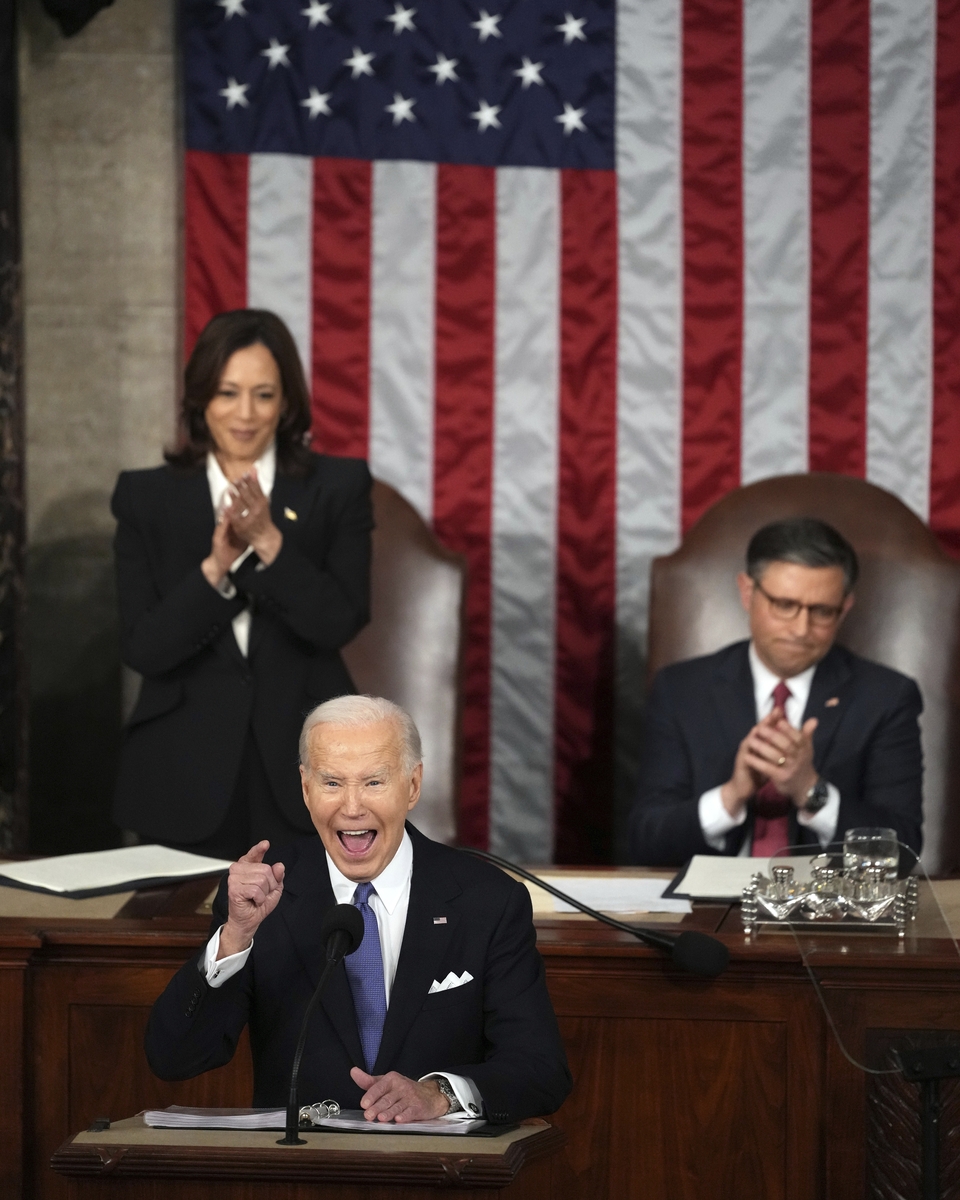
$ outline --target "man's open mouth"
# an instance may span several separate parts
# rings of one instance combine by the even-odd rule
[[[376,830],[369,829],[361,830],[338,830],[337,835],[342,845],[348,854],[358,856],[366,854],[371,848],[377,835]]]

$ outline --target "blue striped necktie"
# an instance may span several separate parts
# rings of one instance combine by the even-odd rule
[[[371,882],[359,883],[352,898],[363,918],[364,936],[358,949],[344,959],[356,1011],[366,1071],[372,1073],[380,1045],[387,1008],[382,956],[377,918],[368,901],[375,890]]]

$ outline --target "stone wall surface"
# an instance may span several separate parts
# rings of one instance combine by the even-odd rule
[[[179,357],[179,159],[173,0],[116,0],[75,37],[64,39],[36,0],[24,0],[19,50],[24,263],[28,553],[27,568],[28,644],[31,696],[31,849],[42,853],[116,845],[119,834],[108,817],[121,713],[121,675],[111,551],[112,523],[108,501],[119,470],[159,463],[162,446],[172,437]]]

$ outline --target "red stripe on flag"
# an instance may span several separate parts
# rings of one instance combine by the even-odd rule
[[[742,5],[724,0],[686,0],[683,11],[682,197],[684,221],[684,379],[681,501],[684,532],[717,499],[740,484],[742,339],[743,318],[742,147]]]
[[[449,547],[466,555],[469,567],[463,725],[463,775],[458,836],[465,844],[485,847],[488,835],[490,720],[491,565],[490,560],[494,365],[496,196],[494,170],[484,167],[439,165],[437,181],[435,425],[433,513],[436,535]]]
[[[613,716],[616,559],[616,444],[617,204],[616,177],[612,172],[567,170],[562,172],[562,223],[555,706],[555,861],[560,862],[607,862],[611,851],[611,799],[613,791]]]
[[[809,469],[864,476],[866,460],[866,406],[868,333],[870,117],[870,0],[813,0],[811,18],[811,239]]]
[[[934,214],[933,353],[933,420],[930,489],[930,524],[947,550],[960,555],[960,3],[956,0],[942,0],[938,6],[936,86],[936,134]]]
[[[371,220],[371,163],[363,160],[328,158],[314,159],[312,342],[313,445],[326,453],[368,457],[369,409],[369,359]]]
[[[218,313],[245,307],[247,290],[248,160],[247,155],[186,151],[184,164],[185,250],[185,330],[184,353],[189,356],[198,335],[210,319]]]

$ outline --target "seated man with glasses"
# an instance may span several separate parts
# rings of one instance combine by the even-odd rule
[[[648,865],[680,865],[696,853],[768,856],[789,845],[825,846],[842,839],[845,829],[861,826],[892,827],[902,842],[920,851],[922,759],[918,719],[923,704],[916,682],[898,672],[857,656],[834,641],[851,604],[859,567],[854,550],[836,530],[817,519],[797,518],[770,523],[755,534],[747,548],[746,571],[737,578],[742,603],[748,614],[751,637],[715,654],[667,666],[654,679],[646,716],[639,791],[630,819],[631,860]]]

